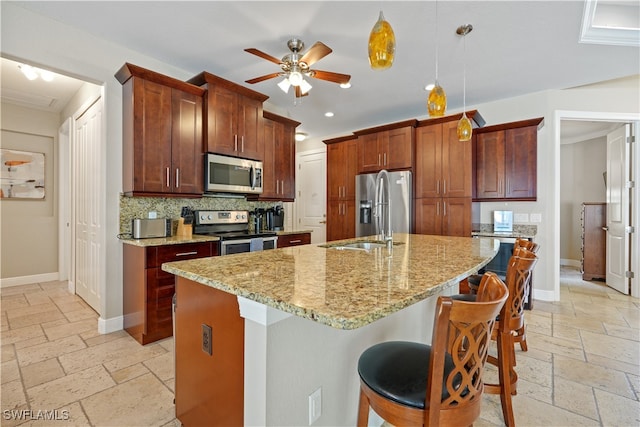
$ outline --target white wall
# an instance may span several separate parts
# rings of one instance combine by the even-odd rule
[[[58,115],[15,105],[3,103],[1,107],[2,148],[44,153],[45,157],[45,200],[0,200],[1,234],[1,249],[0,276],[3,286],[14,284],[10,279],[18,277],[30,277],[37,281],[56,280],[58,268],[57,247],[57,200],[58,186],[54,174],[57,155],[55,149],[58,127]]]
[[[570,144],[562,144],[560,162],[561,168],[560,187],[560,258],[566,262],[579,265],[581,258],[581,245],[582,233],[581,220],[582,202],[606,202],[606,189],[602,173],[606,170],[606,136],[596,139]]]

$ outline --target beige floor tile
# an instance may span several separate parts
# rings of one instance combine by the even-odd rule
[[[75,403],[53,410],[45,410],[39,415],[37,411],[33,411],[32,420],[26,423],[20,425],[20,427],[44,427],[69,426],[78,427],[91,426],[79,403],[75,401]],[[45,415],[50,418],[45,419]],[[47,415],[43,414],[46,411]]]
[[[631,374],[627,373],[627,378],[628,376],[631,385],[636,395],[636,400],[640,400],[640,375],[636,374]]]
[[[28,316],[36,314],[48,312],[54,310],[58,310],[57,306],[52,302],[34,305],[30,305],[23,307],[14,308],[6,310],[7,315],[10,321],[18,317]]]
[[[591,354],[587,352],[587,361],[591,364],[608,368],[616,370],[627,373],[636,374],[640,372],[640,369],[637,365],[623,362],[606,357]]]
[[[518,398],[513,400],[514,415],[517,427],[536,427],[545,426],[549,427],[554,426],[562,427],[567,426],[600,426],[599,422],[579,414],[524,396],[518,396]]]
[[[111,375],[115,382],[119,384],[132,379],[150,373],[149,369],[142,363],[138,363],[116,371],[112,372]]]
[[[144,361],[143,364],[153,372],[161,381],[165,381],[174,377],[174,355],[172,351]]]
[[[568,302],[557,302],[539,301],[535,301],[534,310],[550,313],[556,314],[573,315],[574,311],[572,303]]]
[[[24,294],[29,304],[33,306],[35,305],[52,303],[53,302],[48,294],[43,291],[35,292]]]
[[[628,398],[633,398],[634,394],[628,381],[624,373],[608,368],[598,366],[577,360],[560,356],[554,356],[554,376],[563,378],[581,384],[591,387],[615,393]]]
[[[38,337],[44,337],[44,333],[40,325],[32,325],[22,328],[13,329],[11,330],[2,332],[2,345],[12,344],[23,341]]]
[[[164,339],[157,342],[157,344],[161,346],[167,350],[168,351],[173,351],[174,347],[174,342],[173,337],[169,337],[169,338]]]
[[[2,296],[0,306],[3,313],[4,313],[8,310],[14,310],[30,306],[27,299],[24,294],[14,294],[16,295]]]
[[[175,392],[175,378],[171,378],[171,379],[164,381],[165,386],[173,393]]]
[[[128,366],[148,360],[157,356],[168,353],[165,349],[158,345],[153,345],[141,346],[136,342],[138,348],[130,351],[125,355],[121,355],[121,357],[115,358],[105,363],[105,367],[111,372],[122,369]]]
[[[51,358],[46,360],[28,365],[22,367],[22,375],[24,384],[26,389],[63,377],[65,374],[57,358]]]
[[[9,324],[8,319],[5,312],[2,312],[0,316],[0,331],[3,332],[8,331],[9,329]]]
[[[21,379],[20,372],[17,361],[16,359],[8,361],[3,361],[0,365],[0,381],[2,384],[13,381]]]
[[[64,315],[56,308],[53,308],[48,311],[39,312],[22,316],[17,316],[13,317],[9,316],[9,325],[11,329],[21,328],[32,325],[38,325],[42,323],[51,321],[59,319],[64,319]]]
[[[640,328],[636,327],[631,328],[629,327],[624,327],[619,325],[615,325],[605,322],[604,324],[605,330],[607,335],[615,336],[616,337],[635,341],[640,343]]]
[[[9,296],[19,294],[24,294],[32,292],[40,292],[42,289],[39,284],[30,284],[28,285],[24,285],[8,287],[2,288],[0,292],[3,298]]]
[[[74,322],[87,319],[93,319],[97,321],[98,317],[96,313],[92,309],[88,308],[83,308],[69,312],[65,312],[65,316],[70,322]]]
[[[566,340],[562,338],[551,337],[530,332],[526,334],[529,348],[542,349],[547,352],[558,354],[579,359],[584,360],[584,355],[581,343]]]
[[[83,303],[76,298],[72,300],[66,301],[59,298],[55,301],[55,304],[62,312],[67,313],[80,310],[84,310],[91,309],[87,305]],[[93,313],[94,315],[98,315],[94,312]]]
[[[554,328],[557,326],[561,326],[593,331],[594,332],[604,333],[605,329],[603,323],[600,319],[596,317],[584,316],[570,316],[558,314],[554,315],[553,324]]]
[[[122,338],[130,336],[126,331],[122,330],[107,334],[102,334],[96,329],[87,331],[80,333],[80,337],[84,340],[86,345],[90,347],[102,344]]]
[[[97,322],[93,319],[88,319],[75,322],[67,322],[66,318],[64,323],[60,325],[54,325],[44,324],[42,325],[45,333],[49,340],[55,340],[73,335],[76,335],[85,331],[92,330],[97,330],[98,328]]]
[[[90,421],[94,425],[128,426],[134,424],[142,426],[159,426],[174,420],[175,412],[173,401],[173,395],[153,374],[147,374],[106,390],[84,399],[81,402]],[[114,411],[115,406],[118,410]]]
[[[42,335],[41,335],[37,337],[22,341],[19,341],[14,344],[16,351],[25,348],[34,346],[48,342],[48,340],[42,331]]]
[[[27,404],[25,392],[21,380],[15,380],[10,382],[4,383],[2,385],[1,391],[0,402],[3,411],[8,410],[20,408]]]
[[[553,391],[554,391],[552,387],[548,387],[519,378],[517,384],[517,394],[514,398],[519,398],[519,396],[526,396],[549,404],[553,404]]]
[[[588,386],[578,383],[556,376],[554,380],[554,390],[553,399],[555,405],[568,410],[572,412],[580,414],[595,420],[599,420],[599,416],[592,388]]]
[[[181,423],[176,419],[175,419],[162,426],[163,427],[181,427]]]
[[[640,311],[636,308],[618,308],[621,314],[627,322],[628,326],[637,328],[640,323]]]
[[[592,333],[588,331],[581,332],[585,352],[611,358],[615,360],[640,366],[640,342],[632,341],[606,335]]]
[[[580,333],[580,329],[570,326],[563,324],[559,324],[555,323],[553,327],[553,335],[554,337],[577,342],[579,346],[581,339]]]
[[[67,353],[73,352],[86,347],[83,341],[76,335],[64,338],[59,340],[47,342],[25,348],[17,349],[17,356],[21,367],[34,363],[40,362],[45,360],[63,355]]]
[[[27,393],[29,397],[29,402],[32,408],[42,408],[47,409],[60,407],[93,395],[101,391],[111,387],[116,384],[103,366],[96,366],[85,370],[74,373],[52,381],[27,389]],[[135,400],[130,395],[130,399]]]
[[[15,346],[11,344],[3,344],[1,347],[0,358],[0,362],[4,362],[17,359],[16,358],[15,353]]]
[[[640,405],[637,400],[625,398],[615,394],[596,389],[595,395],[603,425],[608,426],[636,426],[640,425]]]
[[[517,354],[516,358],[517,364],[515,370],[518,375],[517,377],[525,380],[548,388],[552,387],[552,382],[553,372],[552,363],[546,362],[533,358],[525,356],[525,354]]]

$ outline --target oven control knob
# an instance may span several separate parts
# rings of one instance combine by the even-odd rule
[[[205,220],[206,216],[204,214],[200,216],[201,221],[202,220]]]
[[[208,220],[212,220],[212,215],[208,215],[207,218]]]

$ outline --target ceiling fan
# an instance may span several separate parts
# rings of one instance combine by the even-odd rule
[[[304,48],[304,42],[297,38],[292,38],[286,43],[291,52],[285,56],[280,60],[255,48],[251,48],[245,49],[245,51],[277,64],[281,67],[281,71],[246,80],[246,83],[253,84],[281,76],[286,78],[277,85],[287,94],[290,86],[294,86],[296,98],[308,95],[309,90],[313,87],[304,78],[304,76],[332,82],[340,84],[347,84],[350,80],[350,75],[318,70],[312,70],[310,67],[324,57],[332,52],[330,48],[321,42],[317,42],[303,54],[301,53]]]

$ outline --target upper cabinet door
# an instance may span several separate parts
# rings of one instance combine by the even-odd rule
[[[505,197],[519,199],[535,199],[537,194],[537,126],[526,127],[506,130],[505,163]]]
[[[473,170],[472,153],[472,141],[461,142],[458,138],[457,133],[457,121],[450,121],[442,124],[442,175],[443,187],[441,192],[443,197],[472,197]]]
[[[359,173],[377,172],[381,169],[382,161],[382,154],[379,147],[381,144],[379,140],[380,135],[377,133],[373,133],[369,134],[358,136],[358,169]]]
[[[383,153],[383,167],[390,170],[403,169],[407,169],[412,167],[413,149],[412,141],[413,139],[413,127],[401,127],[403,128],[393,129],[386,131],[387,135],[386,138],[387,143]]]
[[[482,133],[477,135],[476,140],[476,197],[479,199],[499,199],[504,197],[504,162],[505,154],[504,131]]]
[[[237,130],[238,117],[237,110],[237,95],[233,92],[224,88],[215,87],[209,87],[207,96],[208,100],[207,105],[207,118],[206,125],[207,151],[222,154],[233,155],[237,154],[238,141]]]
[[[175,193],[203,193],[203,153],[202,120],[203,101],[202,97],[174,89],[172,93],[172,146],[173,184]]]
[[[441,197],[442,185],[442,139],[443,129],[441,123],[432,125],[419,127],[416,130],[416,154],[415,177],[415,198]]]
[[[262,139],[263,133],[262,127],[263,125],[263,107],[261,101],[238,95],[237,102],[237,107],[238,127],[237,131],[238,145],[238,156],[258,160],[262,160],[262,152],[261,148],[263,143]]]

